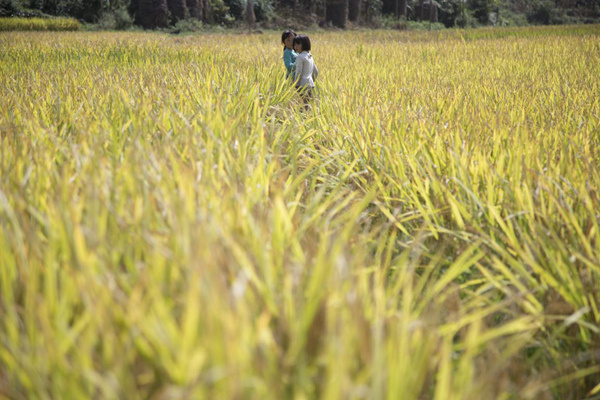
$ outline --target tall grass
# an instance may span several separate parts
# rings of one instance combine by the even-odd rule
[[[81,29],[81,24],[76,19],[70,18],[59,18],[0,18],[0,31],[76,31]]]
[[[468,41],[454,33],[375,32],[310,35],[320,73],[316,99],[307,113],[285,79],[276,35],[207,35],[178,38],[156,34],[77,34],[9,33],[0,38],[0,129],[0,393],[10,398],[388,398],[392,399],[593,398],[600,390],[600,295],[599,188],[600,37],[568,28],[548,28],[547,34]]]

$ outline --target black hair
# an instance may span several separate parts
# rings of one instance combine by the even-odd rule
[[[296,36],[296,33],[292,30],[287,30],[282,33],[281,41],[284,45],[285,47],[285,40],[291,35]]]
[[[310,51],[311,49],[311,45],[309,37],[306,35],[299,35],[294,38],[293,44],[297,44],[298,43],[302,45],[302,50],[305,51]]]

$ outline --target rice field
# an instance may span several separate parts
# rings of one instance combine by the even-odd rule
[[[316,97],[307,111],[284,75],[279,33],[176,36],[157,33],[11,32],[0,36],[0,398],[17,399],[594,399],[600,398],[600,26],[421,32],[366,31],[309,33],[319,71]]]
[[[56,18],[24,18],[9,17],[5,18],[0,18],[0,32],[5,31],[79,31],[82,27],[81,23],[75,19],[71,18],[64,18],[60,17]]]

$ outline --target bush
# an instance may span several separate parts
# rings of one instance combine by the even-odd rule
[[[20,11],[20,7],[16,4],[14,0],[0,0],[0,17],[7,17],[16,16],[18,15]]]
[[[393,16],[389,15],[383,15],[379,20],[381,28],[389,29],[404,30],[408,30],[408,25],[406,19],[402,17],[398,19]]]
[[[256,19],[257,22],[266,21],[272,18],[274,13],[273,0],[253,0],[254,4],[253,7]],[[244,18],[246,6],[246,0],[226,0],[225,4],[229,7],[230,12],[231,16],[238,20],[243,20]]]
[[[377,20],[380,22],[379,27],[387,29],[408,30],[440,30],[445,28],[444,24],[440,23],[431,23],[427,21],[408,21],[403,18],[397,19],[395,17],[387,16],[383,16]]]
[[[254,0],[254,11],[257,21],[264,21],[268,20],[272,17],[274,12],[273,1],[271,0]]]
[[[245,1],[243,0],[226,0],[225,3],[226,5],[229,9],[230,15],[237,20],[243,19],[244,14],[245,10]]]
[[[461,13],[456,17],[455,22],[455,26],[461,28],[474,28],[479,26],[478,21],[478,20],[471,15],[471,13],[465,10],[465,11]]]
[[[133,25],[133,20],[125,8],[120,8],[113,11],[105,12],[102,16],[98,22],[99,26],[103,29],[116,30],[125,30],[130,29]]]
[[[208,17],[209,22],[215,23],[223,25],[231,25],[236,19],[230,14],[230,9],[226,3],[222,0],[209,0],[210,5],[209,9],[210,11]]]
[[[97,21],[103,17],[102,12],[102,4],[100,0],[70,0],[68,1],[60,2],[61,6],[59,7],[58,12],[61,15],[68,15],[83,20],[88,23]],[[120,17],[115,15],[115,20],[119,20]]]
[[[81,24],[76,20],[72,18],[0,18],[0,31],[75,31],[81,29]]]
[[[104,13],[100,19],[99,18],[98,24],[101,29],[112,30],[112,29],[116,29],[116,20],[113,14],[111,13]]]
[[[490,15],[493,11],[493,7],[494,5],[492,0],[469,0],[468,5],[469,3],[469,8],[473,16],[478,22],[482,24],[486,24],[490,23]]]
[[[196,19],[186,18],[186,19],[178,21],[171,30],[171,34],[172,33],[197,32],[202,30],[203,26],[202,22]]]
[[[555,5],[553,1],[549,0],[542,0],[534,3],[531,8],[527,15],[527,19],[529,23],[536,24],[549,25],[560,24],[564,23],[564,17],[559,9]]]
[[[116,9],[113,13],[115,17],[116,23],[116,29],[122,30],[129,29],[133,26],[133,20],[131,16],[125,8]]]
[[[504,27],[515,26],[525,26],[529,25],[526,16],[522,14],[513,12],[509,10],[501,10],[498,14],[497,22],[496,25]]]
[[[454,27],[456,24],[456,20],[457,18],[465,7],[463,3],[459,1],[454,0],[450,1],[438,1],[440,7],[438,13],[438,21],[444,24],[448,28]]]
[[[445,29],[445,28],[444,24],[437,22],[439,23],[431,23],[427,21],[408,21],[406,22],[408,30],[438,30]]]
[[[363,11],[362,14],[367,23],[371,23],[375,22],[374,19],[379,19],[383,5],[383,0],[369,0],[367,1],[363,1],[362,4]]]
[[[16,17],[31,18],[38,17],[43,18],[55,16],[67,16],[83,20],[86,22],[92,22],[97,20],[102,8],[101,0],[71,0],[49,1],[27,0],[23,1],[15,0],[0,0],[0,17]],[[30,9],[23,7],[30,7]]]

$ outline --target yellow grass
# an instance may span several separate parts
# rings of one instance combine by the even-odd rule
[[[0,397],[35,399],[81,398],[262,398],[517,399],[581,398],[598,392],[600,347],[600,244],[599,237],[600,39],[598,26],[511,30],[454,31],[430,33],[368,32],[310,34],[320,72],[313,108],[305,112],[285,77],[278,34],[174,36],[145,33],[7,33],[0,35],[0,371]]]
[[[76,31],[81,29],[81,24],[76,19],[70,18],[0,18],[0,31]]]

